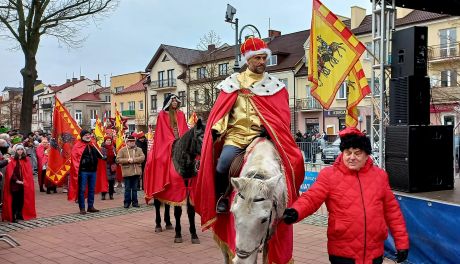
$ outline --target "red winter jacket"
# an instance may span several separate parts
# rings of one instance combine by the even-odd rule
[[[359,172],[347,169],[340,154],[333,166],[325,168],[319,173],[317,180],[308,191],[302,194],[292,207],[298,211],[300,220],[312,214],[325,202],[329,213],[327,237],[328,235],[328,254],[355,259],[356,263],[372,263],[372,259],[382,256],[384,252],[384,241],[387,237],[389,227],[395,240],[396,248],[400,250],[409,248],[409,240],[404,219],[397,202],[390,188],[387,175],[385,171],[374,165],[370,157],[364,166]]]

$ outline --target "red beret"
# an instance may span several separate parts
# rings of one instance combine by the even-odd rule
[[[144,137],[145,135],[143,131],[140,132],[132,135],[135,137],[139,139],[140,138]]]
[[[360,137],[365,136],[360,130],[354,127],[348,127],[339,132],[339,137],[341,138],[345,136],[351,135],[355,135],[360,136]]]

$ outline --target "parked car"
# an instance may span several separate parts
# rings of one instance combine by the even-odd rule
[[[339,154],[341,153],[340,150],[339,145],[340,147],[340,138],[338,137],[333,143],[325,146],[322,150],[321,158],[323,162],[323,163],[328,164],[333,163]]]

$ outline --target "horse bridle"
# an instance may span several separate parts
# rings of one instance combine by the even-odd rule
[[[272,226],[276,226],[277,224],[275,220],[272,225],[271,223],[273,212],[274,209],[276,216],[277,214],[277,203],[276,199],[274,199],[272,204],[272,208],[270,209],[270,213],[267,228],[265,237],[262,237],[262,238],[258,246],[256,246],[253,250],[249,251],[239,250],[241,249],[236,248],[236,252],[237,256],[241,259],[246,259],[260,249],[264,242],[269,240],[271,236],[270,231],[270,227]],[[263,201],[266,199],[264,198],[257,198],[259,199],[255,199],[251,202],[258,202]],[[237,194],[241,199],[245,200],[245,198],[239,191]]]

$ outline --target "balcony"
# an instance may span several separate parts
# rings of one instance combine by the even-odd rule
[[[42,109],[48,109],[52,108],[52,104],[50,103],[42,103],[41,106]]]
[[[460,42],[454,42],[448,44],[428,46],[428,58],[429,62],[440,62],[448,60],[456,59],[460,59]]]
[[[173,89],[177,87],[176,80],[177,79],[166,79],[162,80],[156,80],[151,82],[150,87],[154,90],[162,90]]]
[[[303,111],[318,110],[322,110],[322,107],[316,99],[312,97],[306,97],[308,98],[298,99],[296,101],[296,108],[299,110]]]
[[[129,117],[134,117],[135,115],[135,110],[124,110],[122,111],[121,112],[122,116]]]

